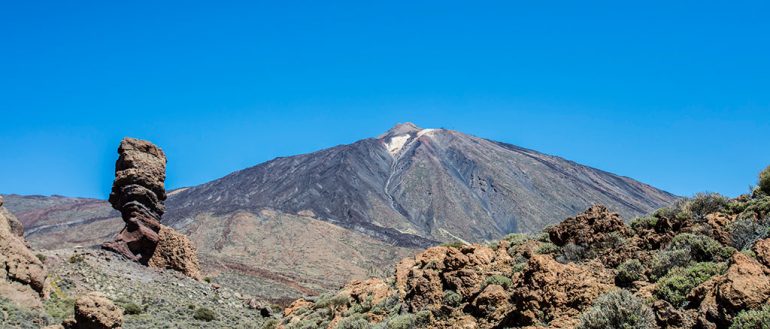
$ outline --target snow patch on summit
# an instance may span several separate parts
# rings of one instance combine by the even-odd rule
[[[386,147],[391,155],[394,155],[398,153],[404,146],[411,136],[407,134],[408,135],[395,136],[391,137],[390,140],[386,143]]]

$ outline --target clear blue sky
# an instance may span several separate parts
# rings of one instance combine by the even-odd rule
[[[4,1],[0,6],[0,193],[43,194],[104,197],[109,193],[118,141],[125,135],[148,139],[164,147],[169,157],[168,188],[195,185],[279,156],[298,154],[374,136],[398,122],[412,121],[424,127],[445,127],[542,151],[640,180],[683,196],[706,190],[732,195],[743,193],[770,159],[770,9],[768,2],[651,1],[563,2],[541,1],[429,1],[274,2],[121,1]]]

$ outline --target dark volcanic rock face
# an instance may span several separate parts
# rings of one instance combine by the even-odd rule
[[[512,232],[534,232],[599,202],[629,219],[673,202],[675,196],[642,183],[553,156],[444,129],[422,129],[411,124],[401,124],[381,136],[308,154],[276,159],[229,175],[214,181],[178,192],[169,199],[167,219],[171,225],[189,223],[197,213],[225,214],[240,210],[256,211],[267,208],[323,220],[403,246],[424,246],[451,240],[481,241],[497,238]]]
[[[154,252],[159,239],[160,221],[165,209],[163,202],[166,198],[164,183],[165,179],[166,157],[161,149],[149,142],[131,138],[124,138],[118,148],[119,158],[116,163],[116,174],[109,200],[113,207],[119,211],[126,225],[113,242],[105,243],[104,247],[122,254],[130,259],[146,264]]]

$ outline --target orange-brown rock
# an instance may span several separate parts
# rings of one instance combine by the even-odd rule
[[[706,223],[710,231],[708,235],[712,237],[719,242],[726,245],[730,245],[731,241],[730,233],[728,229],[729,224],[735,219],[735,216],[729,216],[725,214],[717,212],[717,213],[706,214]]]
[[[752,248],[757,257],[757,260],[767,267],[770,267],[770,238],[764,239],[756,242]]]
[[[348,295],[352,300],[354,302],[361,304],[368,303],[372,305],[378,304],[389,295],[390,291],[389,285],[381,279],[377,278],[371,278],[366,280],[357,280],[353,281],[340,290],[340,294]]]
[[[150,142],[131,138],[123,138],[118,149],[119,157],[116,163],[116,169],[115,178],[109,200],[113,207],[120,212],[125,225],[113,242],[105,243],[103,247],[119,253],[132,260],[146,264],[152,256],[158,243],[161,217],[165,210],[164,202],[166,195],[164,183],[165,179],[166,157],[162,150]]]
[[[4,201],[3,197],[0,195],[0,217],[4,217],[8,223],[11,233],[19,237],[23,237],[24,229],[23,225],[13,214],[3,207]]]
[[[148,262],[149,267],[172,269],[181,272],[190,277],[198,280],[201,278],[200,267],[195,246],[192,243],[186,236],[167,226],[162,225],[158,235],[159,239],[155,250]]]
[[[530,259],[525,270],[514,276],[514,286],[512,294],[513,311],[507,317],[504,324],[510,326],[526,326],[550,320],[551,326],[568,327],[575,324],[576,317],[584,308],[588,307],[595,298],[614,287],[612,275],[597,262],[593,262],[585,264],[563,264],[556,262],[551,255],[533,255]]]
[[[559,224],[554,226],[547,230],[551,241],[557,245],[561,246],[571,243],[582,246],[592,246],[606,242],[610,239],[609,234],[615,232],[623,236],[629,236],[630,232],[628,228],[624,223],[619,214],[611,212],[604,206],[600,205],[594,205],[582,213],[574,217],[567,218]]]
[[[687,298],[694,304],[698,305],[700,316],[699,321],[702,326],[729,326],[734,316],[739,312],[743,310],[759,308],[770,301],[770,278],[766,273],[767,269],[757,261],[741,253],[734,253],[730,261],[730,265],[724,275],[716,276],[705,282],[691,291]]]
[[[283,313],[284,317],[288,317],[292,315],[298,310],[305,308],[311,308],[314,304],[311,302],[307,300],[303,299],[298,299],[293,302],[287,307],[285,308]]]
[[[95,292],[91,292],[78,298],[75,303],[75,311],[74,320],[65,321],[64,327],[68,329],[110,329],[121,328],[123,321],[123,311],[115,305],[101,293]]]
[[[18,304],[32,307],[40,305],[39,297],[46,297],[45,282],[47,273],[43,264],[27,246],[22,234],[18,234],[17,229],[22,226],[14,227],[14,222],[18,222],[13,215],[0,206],[0,252],[0,294]]]
[[[473,303],[474,308],[482,315],[485,320],[494,323],[496,323],[503,319],[503,318],[510,309],[509,294],[502,286],[496,284],[492,284],[485,287],[474,300]]]

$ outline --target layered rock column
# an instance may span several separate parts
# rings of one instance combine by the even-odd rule
[[[159,241],[160,221],[165,209],[164,204],[166,197],[164,181],[167,158],[161,149],[150,142],[132,138],[123,138],[118,149],[119,157],[116,163],[116,169],[115,178],[109,200],[115,210],[120,211],[125,225],[113,242],[104,243],[103,247],[119,253],[135,261],[146,264],[152,256]]]

